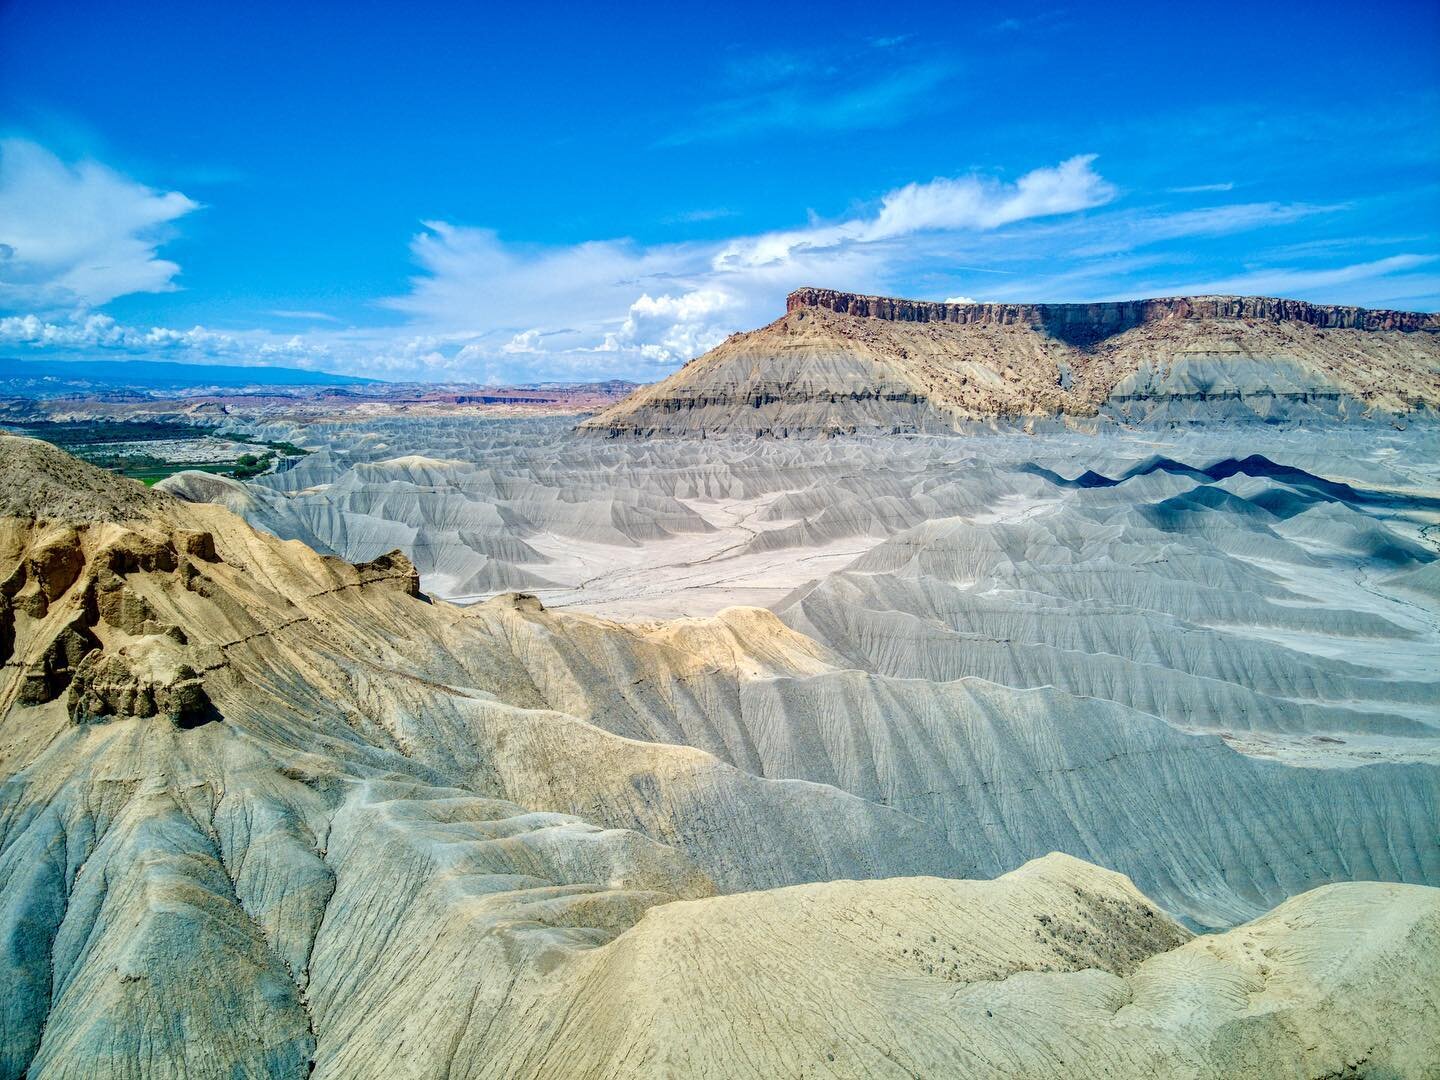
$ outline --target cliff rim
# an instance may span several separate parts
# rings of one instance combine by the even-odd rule
[[[832,289],[801,287],[787,295],[786,313],[820,307],[838,313],[895,322],[1007,325],[1030,325],[1072,344],[1086,344],[1144,324],[1172,319],[1241,319],[1300,322],[1326,329],[1354,329],[1371,331],[1440,332],[1440,314],[1319,304],[1276,297],[1215,295],[1166,297],[1091,303],[949,303],[850,293]]]

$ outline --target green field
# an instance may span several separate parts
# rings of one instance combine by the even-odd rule
[[[182,471],[196,471],[228,476],[235,470],[232,464],[207,464],[161,463],[156,465],[131,465],[116,467],[109,467],[111,471],[128,478],[138,480],[148,487],[163,479]]]

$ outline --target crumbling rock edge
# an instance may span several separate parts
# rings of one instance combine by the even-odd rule
[[[1185,296],[1093,303],[949,303],[859,294],[804,286],[787,295],[786,312],[822,307],[838,313],[897,322],[1020,325],[1058,331],[1055,335],[1069,340],[1065,335],[1083,327],[1097,334],[1112,334],[1147,323],[1179,319],[1238,319],[1298,322],[1321,328],[1411,332],[1440,332],[1440,314],[1319,304],[1298,300],[1258,296]]]

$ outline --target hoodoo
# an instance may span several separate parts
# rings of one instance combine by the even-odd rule
[[[1201,296],[1090,304],[937,303],[804,288],[788,295],[786,315],[767,327],[733,337],[659,383],[645,387],[581,425],[581,431],[616,436],[739,434],[766,435],[941,433],[994,424],[1061,424],[1336,421],[1433,414],[1440,406],[1440,314],[1320,305],[1267,297]]]

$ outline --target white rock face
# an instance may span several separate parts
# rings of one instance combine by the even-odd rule
[[[163,487],[231,505],[269,532],[258,532],[223,506],[140,493],[34,442],[0,439],[0,940],[0,1076],[1082,1075],[1419,1075],[1440,1056],[1440,855],[1435,840],[1435,606],[1409,579],[1435,562],[1424,540],[1435,441],[1401,432],[1323,461],[1288,454],[1280,432],[1261,463],[1191,472],[1153,463],[1154,445],[1024,440],[643,446],[570,441],[556,426],[447,424],[334,429],[332,446],[261,486],[211,485],[184,475]],[[417,594],[506,555],[556,584],[533,596],[505,593],[465,607]],[[675,605],[670,592],[758,574],[768,603],[626,622],[587,613]],[[1192,442],[1165,455],[1204,468],[1242,455],[1208,456]],[[422,537],[418,567],[376,545]],[[357,566],[296,543],[303,529]],[[1114,483],[1069,485],[1088,466]],[[1242,926],[1190,940],[1193,928]],[[752,543],[787,530],[802,541]]]

